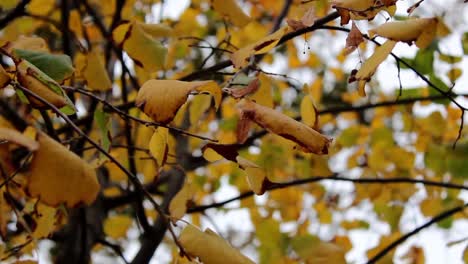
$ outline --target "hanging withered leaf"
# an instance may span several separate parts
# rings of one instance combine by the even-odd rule
[[[259,88],[260,84],[260,82],[258,78],[256,78],[250,82],[247,86],[248,87],[240,88],[223,88],[222,90],[231,96],[237,99],[242,98],[247,95],[255,93]]]
[[[152,28],[144,27],[140,23],[132,22],[128,22],[120,25],[111,33],[114,40],[133,60],[137,65],[149,72],[154,72],[160,69],[164,66],[167,52],[166,48],[158,41],[153,38],[154,31]]]
[[[242,117],[242,115],[256,123],[267,130],[280,136],[290,140],[298,144],[304,152],[311,152],[317,154],[327,154],[331,140],[308,126],[293,119],[275,110],[259,105],[252,101],[243,98],[237,105]]]
[[[193,257],[198,257],[201,262],[207,264],[217,264],[221,263],[228,264],[255,264],[250,259],[243,255],[215,233],[209,229],[207,229],[203,232],[194,226],[189,224],[184,229],[179,237],[179,241],[180,243],[188,254]]]
[[[28,61],[23,59],[16,60],[16,77],[20,84],[36,94],[51,104],[61,109],[66,114],[72,114],[75,112],[75,108],[73,104],[62,89],[60,85]],[[35,108],[47,108],[47,105],[32,97],[27,97],[18,89],[17,93],[20,98],[25,99]]]
[[[416,46],[423,49],[429,46],[432,41],[436,35],[438,22],[438,18],[420,18],[418,19],[411,19],[404,21],[398,21],[388,22],[383,24],[376,28],[369,31],[369,35],[372,37],[376,35],[387,38],[389,40],[405,42],[411,44],[415,42]]]
[[[143,84],[138,93],[136,100],[136,106],[143,110],[143,112],[153,119],[156,122],[164,124],[170,123],[174,118],[178,110],[186,101],[189,94],[196,93],[208,93],[212,95],[214,99],[216,109],[218,108],[221,100],[221,90],[217,84],[213,81],[202,81],[186,82],[174,80],[149,80]]]
[[[397,42],[389,40],[383,44],[375,49],[373,55],[366,60],[358,71],[354,75],[352,74],[350,78],[350,82],[358,80],[358,85],[359,93],[362,97],[366,95],[365,90],[365,84],[369,81],[379,65],[384,61],[391,52]]]
[[[351,53],[358,48],[359,44],[363,42],[364,40],[362,33],[360,31],[354,22],[352,22],[352,26],[351,30],[348,35],[346,39],[345,55],[347,55]]]
[[[348,23],[350,19],[357,20],[364,20],[362,19],[372,20],[380,11],[384,10],[388,12],[392,17],[396,11],[395,1],[386,1],[383,5],[380,1],[370,0],[333,0],[332,3],[332,7],[336,9],[339,14],[341,18],[341,25],[344,25]]]
[[[167,141],[168,143],[168,129],[164,127],[158,127],[153,134],[153,135],[150,140],[149,147],[150,152],[152,156],[156,159],[156,163],[158,164],[158,167],[162,167],[166,161],[167,157],[168,149]]]
[[[35,152],[28,170],[28,175],[27,192],[33,197],[39,197],[41,201],[50,206],[57,206],[62,203],[69,207],[73,207],[79,204],[83,204],[90,205],[96,198],[100,188],[94,168],[75,154],[64,147],[64,146],[52,139],[44,133],[38,131],[37,135],[39,144],[39,149]]]
[[[288,25],[295,31],[301,29],[312,26],[314,23],[316,18],[315,13],[315,9],[316,8],[312,7],[305,12],[303,16],[300,20],[290,19],[289,18],[286,20]]]
[[[76,63],[79,75],[86,81],[87,86],[89,90],[96,91],[108,91],[112,89],[112,83],[109,77],[103,61],[97,52],[91,51],[84,55],[78,54],[76,59]]]
[[[266,171],[262,168],[256,164],[244,158],[237,156],[236,160],[240,168],[245,171],[247,177],[247,181],[251,189],[255,194],[260,195],[264,194],[267,189],[274,183],[267,178]]]
[[[251,56],[266,53],[275,47],[279,41],[288,30],[288,26],[284,26],[286,27],[281,28],[275,32],[261,39],[254,43],[248,45],[238,50],[231,55],[231,60],[235,68],[242,68],[248,65]]]
[[[243,12],[243,11],[236,2],[235,0],[212,0],[211,3],[214,10],[219,13],[223,16],[228,18],[233,24],[239,27],[243,27],[247,25],[250,21],[250,17]]]

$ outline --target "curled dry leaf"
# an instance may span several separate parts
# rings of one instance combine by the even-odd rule
[[[273,33],[261,39],[256,42],[246,46],[238,50],[231,55],[231,60],[235,68],[242,68],[248,65],[249,58],[254,55],[266,53],[276,46],[279,41],[288,30],[288,26],[286,26]]]
[[[64,203],[69,207],[73,207],[81,203],[89,205],[95,200],[100,188],[94,168],[75,154],[67,149],[62,145],[49,137],[45,133],[39,132],[38,135],[39,149],[35,152],[30,165],[28,175],[27,191],[33,197],[39,197],[41,201],[48,205],[55,206]]]
[[[207,229],[203,232],[194,226],[188,224],[181,233],[179,240],[185,251],[191,256],[199,258],[202,263],[209,264],[217,264],[221,263],[228,264],[255,264],[250,259],[243,255],[215,233],[209,229]]]
[[[350,19],[357,20],[364,20],[362,19],[372,20],[380,11],[384,10],[388,12],[392,17],[396,11],[395,0],[392,5],[392,0],[387,1],[383,5],[374,0],[335,0],[331,2],[334,9],[335,8],[339,14],[341,18],[341,25],[344,25],[348,23]]]
[[[372,56],[367,59],[357,73],[355,74],[354,79],[359,81],[358,86],[360,96],[365,96],[365,85],[370,79],[375,72],[377,68],[387,57],[389,55],[396,44],[396,42],[394,41],[389,40],[380,46],[376,48]]]
[[[236,160],[240,168],[244,170],[247,176],[247,181],[250,187],[255,194],[260,195],[264,194],[268,188],[273,183],[267,178],[265,170],[254,163],[244,158],[237,156]]]
[[[190,93],[210,93],[214,98],[216,110],[221,102],[221,90],[217,84],[213,81],[202,81],[186,82],[174,80],[149,80],[143,84],[138,93],[136,100],[136,105],[141,109],[156,122],[164,124],[170,123],[174,118],[178,110],[186,101]]]
[[[312,26],[314,23],[316,18],[315,15],[315,9],[316,8],[312,7],[305,12],[303,16],[300,20],[290,19],[289,18],[286,20],[288,25],[295,31],[301,29]]]
[[[363,42],[364,40],[362,33],[360,31],[354,22],[352,22],[352,26],[351,30],[348,35],[346,39],[346,43],[345,52],[346,55],[351,53],[358,48],[359,44]]]
[[[243,27],[247,25],[250,21],[250,17],[243,12],[243,11],[238,5],[235,0],[212,0],[211,2],[214,10],[219,13],[223,16],[227,17],[233,24],[239,27]]]
[[[404,21],[400,21],[388,22],[376,28],[368,31],[370,36],[376,35],[387,38],[390,40],[397,41],[405,42],[411,44],[414,40],[417,47],[422,48],[426,48],[432,41],[436,35],[438,22],[438,18],[421,18],[417,19],[411,19]]]
[[[256,78],[247,85],[247,87],[243,88],[223,88],[223,91],[230,95],[231,96],[237,99],[242,98],[247,95],[255,93],[259,88],[260,84],[260,82],[258,78]]]
[[[295,142],[301,147],[303,151],[308,153],[311,152],[317,154],[327,154],[331,140],[308,126],[274,110],[257,104],[247,99],[243,99],[237,104],[237,108],[240,110],[240,113],[267,130],[278,135]]]

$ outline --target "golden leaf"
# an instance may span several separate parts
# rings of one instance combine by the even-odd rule
[[[275,134],[295,142],[301,147],[304,152],[311,152],[317,154],[327,154],[329,145],[331,140],[308,126],[274,110],[257,104],[247,99],[242,99],[237,105],[237,106],[241,113],[262,127]]]
[[[83,62],[83,65],[78,65],[77,67],[81,73],[81,74],[86,81],[89,90],[96,91],[107,91],[112,89],[112,83],[106,71],[104,63],[99,56],[97,52],[93,51],[87,53],[85,59],[77,61]]]
[[[188,200],[189,202],[193,195],[190,184],[186,181],[185,181],[184,185],[180,191],[176,194],[170,203],[169,208],[170,216],[180,220],[185,214],[187,210],[187,206]]]
[[[302,122],[308,126],[314,129],[318,129],[318,113],[317,109],[316,109],[312,99],[310,96],[304,96],[304,97],[301,102],[300,107],[300,111]]]
[[[373,55],[366,60],[354,77],[359,81],[359,93],[361,96],[365,96],[365,92],[364,88],[366,82],[370,80],[371,77],[375,72],[377,68],[387,57],[389,55],[396,44],[395,41],[388,40],[383,44],[375,49]]]
[[[34,155],[30,164],[27,190],[32,197],[39,197],[43,203],[53,206],[56,206],[64,202],[67,206],[72,207],[82,203],[89,205],[95,200],[100,188],[95,171],[91,166],[75,154],[67,149],[62,145],[40,131],[38,135],[39,148]]]
[[[255,194],[261,195],[265,192],[267,188],[271,183],[267,177],[264,169],[260,167],[256,164],[244,158],[237,156],[236,160],[239,165],[239,167],[245,171],[247,176],[247,181],[250,187]]]
[[[112,216],[109,216],[111,217],[105,219],[103,226],[105,234],[114,239],[117,239],[125,237],[127,233],[127,231],[130,227],[133,221],[134,220],[130,217],[126,215],[116,215]]]
[[[217,264],[221,263],[228,264],[253,264],[254,262],[240,253],[214,232],[208,229],[203,232],[191,225],[187,225],[182,232],[179,238],[180,243],[188,254],[195,257],[199,257],[200,261],[206,264]]]
[[[188,95],[192,92],[196,92],[200,93],[207,92],[211,94],[215,101],[215,107],[217,108],[221,100],[221,90],[215,82],[211,81],[204,81],[186,82],[174,80],[150,80],[145,82],[139,91],[136,100],[136,105],[141,109],[156,122],[167,124],[173,120],[179,108],[186,102]]]
[[[167,143],[168,133],[168,129],[164,127],[158,127],[152,136],[149,144],[149,148],[151,155],[155,158],[157,163],[159,167],[163,166],[165,162],[167,157],[168,147]]]
[[[404,21],[400,21],[388,22],[376,28],[369,31],[370,36],[376,35],[384,37],[390,40],[411,43],[415,41],[416,46],[420,48],[426,48],[431,43],[435,36],[438,22],[438,18],[422,18],[418,19],[411,19]]]
[[[266,53],[276,46],[279,41],[288,30],[288,26],[281,28],[275,32],[261,39],[256,42],[246,46],[238,50],[231,55],[231,60],[235,68],[241,68],[246,67],[248,63],[251,56],[254,55]]]
[[[223,16],[227,17],[233,24],[239,27],[243,27],[247,25],[250,21],[250,17],[244,13],[240,7],[237,4],[235,0],[212,0],[211,2],[214,10],[219,13]]]

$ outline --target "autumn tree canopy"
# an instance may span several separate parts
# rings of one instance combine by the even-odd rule
[[[431,246],[450,253],[450,263],[468,261],[467,241],[467,217],[468,141],[464,124],[468,79],[466,72],[468,50],[467,9],[462,0],[441,4],[436,1],[358,0],[194,0],[190,1],[162,0],[1,0],[0,9],[0,262],[35,263],[45,258],[55,263],[270,263],[424,263],[431,255]],[[434,231],[446,233],[445,240],[430,244],[421,237]]]

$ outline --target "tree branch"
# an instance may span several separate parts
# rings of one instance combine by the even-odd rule
[[[396,247],[400,245],[408,239],[431,225],[462,211],[467,207],[468,207],[468,203],[465,203],[464,205],[456,207],[441,213],[433,218],[425,224],[418,227],[412,231],[402,236],[398,239],[393,242],[382,250],[376,255],[367,262],[367,264],[371,264],[375,263]]]
[[[14,9],[13,9],[1,19],[0,20],[0,30],[2,29],[14,20],[19,17],[23,16],[24,14],[25,9],[26,5],[32,0],[23,0],[17,4]]]

